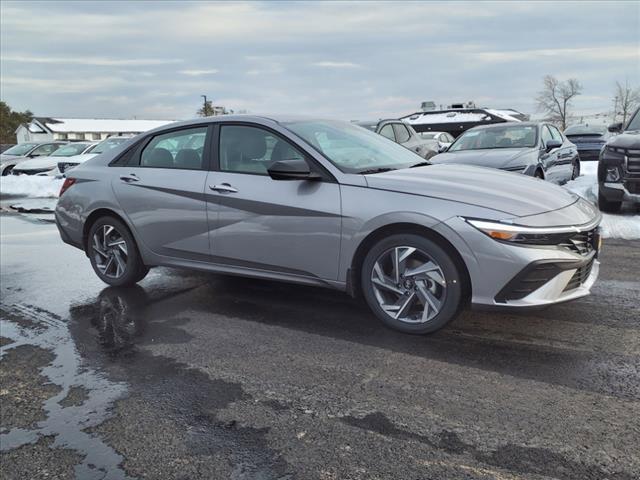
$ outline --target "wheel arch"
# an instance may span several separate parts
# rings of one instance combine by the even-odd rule
[[[347,281],[347,290],[349,294],[355,297],[360,297],[362,293],[360,282],[360,272],[367,252],[374,244],[386,237],[396,234],[415,234],[423,236],[436,243],[448,253],[449,253],[460,272],[462,277],[463,291],[463,298],[465,303],[470,302],[472,291],[470,275],[466,264],[457,249],[443,236],[439,233],[425,226],[412,223],[400,222],[383,226],[369,233],[360,243],[357,247],[350,266]]]
[[[92,225],[100,218],[107,216],[113,217],[117,219],[123,223],[129,230],[133,238],[137,240],[127,222],[123,217],[115,211],[111,209],[107,208],[99,208],[93,211],[92,211],[85,221],[83,225],[82,241],[82,245],[84,249],[86,254],[88,254],[88,235]]]

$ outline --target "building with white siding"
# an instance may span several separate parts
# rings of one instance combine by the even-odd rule
[[[63,140],[81,140],[98,141],[113,136],[138,134],[172,122],[175,120],[147,120],[133,119],[129,120],[115,119],[94,119],[36,117],[28,124],[20,125],[16,131],[17,143],[40,141]]]

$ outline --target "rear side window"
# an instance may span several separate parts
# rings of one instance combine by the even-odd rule
[[[392,124],[387,124],[380,130],[379,134],[385,137],[394,141],[396,141],[396,139],[394,133]]]
[[[409,140],[411,136],[409,132],[405,126],[401,124],[397,123],[399,124],[393,124],[393,127],[395,131],[396,138],[398,143],[404,143],[408,141]]]
[[[199,170],[203,169],[203,156],[207,130],[206,125],[205,127],[193,128],[175,131],[155,136],[152,139],[141,152],[140,161],[140,166],[154,168],[171,168],[180,169]]]

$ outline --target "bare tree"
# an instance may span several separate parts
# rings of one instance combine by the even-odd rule
[[[538,109],[546,113],[551,121],[557,124],[563,130],[567,127],[567,123],[569,116],[569,109],[573,98],[582,93],[582,86],[578,80],[574,79],[569,79],[563,82],[558,81],[555,77],[548,75],[543,78],[544,85],[543,90],[541,90],[536,98]]]
[[[629,116],[640,103],[640,88],[633,88],[629,86],[628,81],[625,81],[624,85],[620,82],[616,81],[614,104],[615,105],[614,118],[614,122],[616,121],[619,115],[622,116],[622,122],[625,124]]]

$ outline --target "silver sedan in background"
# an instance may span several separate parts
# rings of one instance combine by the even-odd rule
[[[388,326],[408,333],[428,333],[443,327],[468,303],[486,307],[538,307],[586,296],[597,277],[600,213],[588,202],[562,188],[521,175],[465,165],[426,165],[420,156],[372,132],[346,122],[312,119],[224,116],[177,123],[150,131],[73,169],[64,182],[55,215],[62,240],[85,251],[96,274],[109,285],[130,285],[143,279],[151,266],[172,266],[328,287],[363,296],[375,315]]]

